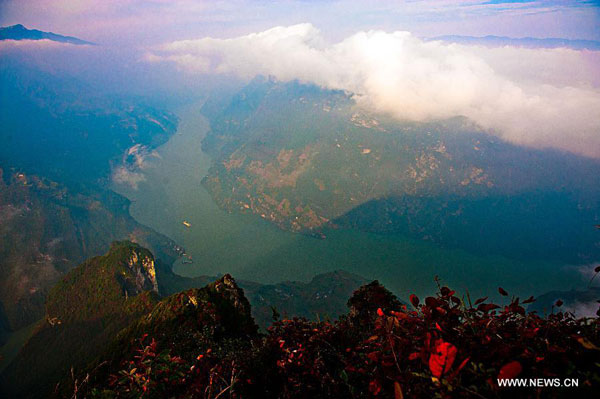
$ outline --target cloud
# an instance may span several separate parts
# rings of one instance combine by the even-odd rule
[[[577,266],[573,266],[574,270],[581,275],[584,279],[584,281],[588,281],[591,286],[595,279],[594,287],[599,287],[598,284],[600,281],[599,277],[595,271],[596,267],[600,266],[600,263],[593,263],[587,264]]]
[[[588,302],[581,302],[577,301],[564,308],[563,311],[573,313],[577,317],[596,317],[599,306],[597,301],[593,300]]]
[[[112,181],[117,184],[129,186],[129,187],[137,191],[139,183],[146,181],[145,171],[152,167],[151,159],[161,159],[161,157],[156,150],[149,150],[149,148],[141,144],[136,144],[128,149],[123,155],[121,164],[113,168],[112,175]]]
[[[78,45],[70,43],[64,42],[60,42],[48,39],[43,39],[39,40],[0,40],[0,51],[7,51],[13,49],[34,50],[38,50],[64,48],[76,48],[81,46],[86,47],[92,47],[89,45]]]
[[[600,15],[600,8],[596,2],[581,2],[557,0],[503,3],[497,4],[482,0],[413,0],[409,1],[385,0],[366,2],[362,0],[269,0],[228,0],[222,1],[174,0],[0,0],[0,24],[9,25],[17,23],[43,30],[75,36],[104,45],[131,46],[208,35],[220,37],[235,36],[243,32],[260,31],[276,25],[290,25],[309,20],[323,28],[326,34],[339,38],[351,32],[376,28],[391,30],[401,28],[422,36],[434,36],[450,34],[475,35],[489,35],[580,38],[600,40],[600,32],[597,28]]]
[[[155,158],[160,159],[160,156],[156,150],[150,150],[148,147],[138,143],[128,149],[126,153],[123,155],[122,164],[132,171],[137,170],[145,170],[151,167],[150,159]]]
[[[597,79],[599,69],[597,52],[561,49],[487,48],[421,40],[408,32],[360,31],[334,44],[326,43],[318,29],[308,23],[286,27],[277,27],[264,31],[228,39],[204,38],[171,42],[156,48],[145,56],[149,62],[170,61],[192,73],[231,74],[247,79],[259,74],[273,76],[282,81],[297,79],[327,88],[344,90],[354,93],[359,105],[406,120],[420,121],[442,119],[460,115],[466,116],[494,134],[513,143],[536,147],[552,147],[600,158],[600,92]]]
[[[125,185],[135,190],[139,189],[138,188],[138,184],[142,182],[146,181],[146,176],[142,173],[129,170],[126,166],[120,166],[113,169],[112,176],[112,181],[119,185]]]

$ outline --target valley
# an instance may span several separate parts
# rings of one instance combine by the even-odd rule
[[[144,171],[145,180],[138,184],[137,189],[124,185],[114,185],[115,190],[132,201],[130,212],[136,220],[170,237],[183,246],[193,259],[193,264],[175,263],[174,271],[184,276],[213,275],[228,272],[240,279],[269,283],[290,280],[308,281],[316,274],[341,269],[371,279],[377,278],[403,299],[410,291],[422,294],[431,293],[435,288],[433,277],[437,275],[447,284],[461,291],[469,290],[473,295],[494,292],[498,285],[510,287],[512,291],[526,295],[541,294],[551,290],[568,288],[585,289],[588,281],[578,271],[576,266],[560,260],[529,257],[517,259],[481,251],[477,253],[465,248],[444,245],[397,232],[384,234],[353,228],[324,228],[325,239],[287,231],[251,212],[228,212],[218,206],[202,183],[202,179],[211,169],[214,160],[200,148],[209,128],[207,119],[201,114],[202,102],[177,111],[180,122],[178,132],[164,145],[157,150],[159,156],[149,161],[151,166]],[[186,228],[182,223],[183,219],[189,221],[192,227]]]
[[[92,1],[0,0],[0,399],[306,399],[550,399],[596,397],[600,389],[600,43],[597,2],[488,1],[484,2],[358,1]]]

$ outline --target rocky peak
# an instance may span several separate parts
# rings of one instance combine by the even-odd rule
[[[135,281],[133,284],[126,288],[129,294],[134,294],[136,295],[144,291],[152,290],[158,294],[158,286],[156,278],[156,274],[154,258],[150,252],[142,248],[132,248],[127,262],[128,267],[134,275]],[[129,292],[130,288],[134,292]]]
[[[385,311],[394,310],[399,310],[402,304],[395,295],[388,290],[376,280],[368,284],[364,285],[354,292],[347,304],[350,309],[349,316],[360,321],[366,321],[372,319],[377,309],[380,308]]]
[[[225,274],[224,276],[207,286],[207,288],[219,294],[225,300],[232,304],[235,309],[242,315],[250,315],[251,311],[250,303],[245,296],[243,290],[238,286],[233,277],[229,274]]]
[[[130,312],[128,306],[133,306],[140,301],[145,303],[149,297],[157,297],[158,290],[154,258],[150,251],[134,243],[127,241],[113,242],[107,254],[89,259],[66,274],[50,292],[46,304],[46,314],[48,320],[58,319],[64,324],[69,322],[102,318],[108,315],[120,314]],[[138,300],[143,294],[149,294]]]

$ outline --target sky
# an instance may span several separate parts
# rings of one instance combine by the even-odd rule
[[[319,28],[328,40],[338,40],[360,30],[380,29],[387,31],[405,30],[421,37],[428,37],[451,34],[480,36],[487,35],[499,35],[515,37],[555,37],[600,40],[600,1],[585,1],[469,0],[465,1],[445,0],[368,1],[358,0],[339,1],[327,0],[234,0],[230,1],[214,0],[22,0],[0,0],[0,22],[2,26],[21,23],[29,27],[70,35],[102,43],[132,43],[151,44],[161,41],[177,40],[208,36],[224,38],[267,29],[274,26],[286,26],[309,22]]]
[[[2,44],[0,51],[30,53],[54,66],[69,65],[78,73],[86,73],[114,86],[135,85],[142,88],[162,82],[165,92],[172,91],[176,79],[184,90],[194,90],[192,83],[230,77],[246,81],[257,75],[269,75],[283,81],[296,79],[330,89],[339,89],[354,93],[357,103],[374,112],[387,114],[402,120],[421,121],[445,119],[458,115],[465,116],[489,132],[516,144],[542,148],[556,148],[600,159],[600,51],[560,48],[486,47],[427,40],[423,39],[444,35],[501,36],[600,40],[600,1],[528,1],[474,0],[348,1],[302,0],[271,1],[111,0],[0,0],[0,25],[21,23],[28,27],[78,37],[102,45],[86,49],[65,45],[64,49],[38,44]]]

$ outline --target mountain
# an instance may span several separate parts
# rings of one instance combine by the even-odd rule
[[[263,284],[251,281],[239,280],[238,284],[244,290],[244,294],[252,305],[252,316],[260,327],[265,328],[272,322],[274,311],[284,317],[305,317],[309,319],[333,319],[346,312],[346,299],[357,289],[368,282],[363,277],[340,270],[316,275],[308,282],[287,281],[275,284]],[[166,295],[172,294],[195,287],[203,286],[218,278],[218,276],[183,277],[172,272],[171,266],[159,261],[157,265],[157,273],[160,292]]]
[[[7,58],[0,61],[1,139],[4,145],[0,147],[0,212],[3,222],[0,227],[0,337],[2,341],[12,334],[44,317],[44,305],[51,287],[85,259],[105,253],[114,240],[131,240],[151,249],[156,256],[157,286],[161,296],[203,286],[217,277],[185,278],[174,274],[170,267],[182,250],[173,241],[138,223],[129,214],[129,201],[105,187],[110,178],[136,185],[146,157],[153,157],[153,150],[167,141],[176,130],[178,119],[171,113],[145,105],[133,99],[120,98],[92,89],[84,83],[66,76],[58,76]],[[288,282],[266,286],[251,282],[240,283],[253,304],[253,313],[261,327],[266,327],[273,316],[272,306],[283,315],[301,315],[313,318],[335,317],[344,311],[343,299],[364,282],[363,278],[339,271],[306,283]]]
[[[23,381],[18,384],[11,384],[11,397],[41,395],[64,377],[73,366],[77,371],[83,369],[98,356],[119,336],[119,342],[114,344],[113,352],[120,354],[130,349],[131,342],[152,330],[163,340],[173,340],[177,336],[179,346],[189,346],[202,341],[197,334],[211,323],[219,324],[219,328],[210,333],[213,338],[222,333],[221,329],[255,336],[259,324],[264,328],[271,324],[274,308],[285,317],[334,318],[344,313],[346,298],[367,281],[361,278],[341,271],[317,276],[309,283],[288,282],[272,285],[263,285],[251,282],[240,282],[239,287],[230,276],[185,278],[172,273],[170,264],[154,257],[150,251],[134,243],[124,241],[113,243],[105,254],[87,260],[67,273],[50,291],[46,298],[45,315],[25,345],[3,374],[5,381]],[[189,318],[188,310],[194,313],[194,324],[187,326],[180,320],[182,311]],[[216,305],[217,309],[198,305],[208,302]],[[218,299],[227,294],[226,301]]]
[[[590,50],[600,50],[600,42],[592,40],[583,40],[579,39],[575,40],[559,38],[533,38],[529,37],[517,38],[490,35],[482,37],[451,35],[445,35],[431,38],[427,40],[438,40],[447,42],[471,45],[479,45],[495,47],[506,46],[533,48],[569,48],[579,50],[585,49]]]
[[[570,263],[589,262],[600,257],[599,237],[593,227],[600,219],[600,189],[596,179],[600,161],[553,150],[541,150],[516,146],[488,134],[461,117],[431,122],[401,122],[360,108],[349,93],[325,90],[312,85],[257,78],[227,101],[216,99],[205,106],[211,129],[203,141],[203,149],[211,154],[215,162],[202,182],[220,206],[228,211],[254,214],[286,230],[324,237],[330,228],[353,228],[383,234],[404,234],[444,246],[520,259],[555,259]]]
[[[44,302],[49,289],[66,273],[85,259],[106,252],[112,241],[126,238],[145,244],[167,261],[176,257],[175,245],[171,240],[136,222],[129,214],[129,201],[113,192],[88,185],[66,186],[49,179],[15,170],[0,170],[0,216],[2,220],[0,227],[0,288],[1,318],[7,321],[5,328],[9,331],[15,331],[43,317]]]
[[[42,317],[44,300],[49,288],[67,272],[85,259],[105,252],[112,241],[126,239],[137,241],[149,247],[161,258],[167,260],[176,258],[175,245],[171,240],[136,222],[129,216],[129,201],[105,187],[113,174],[136,183],[137,172],[143,165],[143,160],[176,131],[177,119],[173,114],[144,105],[131,99],[120,98],[92,89],[85,83],[67,76],[54,74],[7,56],[0,61],[0,142],[0,214],[2,218],[0,229],[0,342],[4,341],[7,333],[18,330]]]
[[[146,105],[136,99],[125,98],[102,92],[77,79],[66,76],[53,74],[6,56],[0,63],[0,105],[0,123],[3,127],[0,136],[3,145],[0,149],[0,167],[17,167],[65,183],[72,182],[94,184],[104,181],[114,173],[135,183],[136,169],[143,166],[144,157],[151,156],[154,149],[167,141],[176,131],[178,120],[172,113]]]
[[[266,285],[242,281],[238,281],[252,305],[252,315],[260,327],[267,327],[273,321],[273,310],[283,318],[304,317],[311,320],[332,320],[347,312],[346,302],[353,292],[368,282],[363,277],[340,270],[316,275],[308,283],[292,281]]]
[[[30,339],[20,352],[17,358],[5,372],[5,381],[19,381],[19,387],[26,390],[28,395],[43,396],[52,391],[54,384],[68,374],[71,367],[79,368],[83,367],[102,352],[105,345],[113,340],[117,333],[142,315],[150,311],[158,301],[156,274],[153,256],[149,251],[133,244],[117,243],[112,245],[109,252],[103,256],[91,258],[69,272],[49,293],[46,302],[44,318]],[[11,397],[20,396],[19,392],[11,392]],[[14,387],[12,383],[6,387]]]
[[[82,40],[75,37],[68,36],[64,36],[50,32],[46,32],[34,29],[28,29],[21,24],[14,25],[0,28],[0,40],[49,40],[64,43],[68,43],[78,45],[94,45],[94,43]]]
[[[573,312],[577,317],[591,317],[598,316],[600,299],[600,287],[591,287],[586,290],[552,291],[539,296],[533,304],[529,305],[528,311],[535,311],[542,315],[549,314],[554,312],[563,311]],[[563,304],[557,307],[557,302]]]
[[[515,397],[516,393],[497,386],[496,378],[578,378],[579,388],[568,388],[579,397],[590,395],[600,384],[597,362],[599,319],[577,319],[561,312],[545,317],[527,313],[521,304],[531,303],[532,299],[521,301],[515,296],[499,305],[479,298],[473,305],[470,298],[459,297],[447,287],[440,286],[437,294],[422,300],[411,294],[410,305],[404,304],[377,281],[361,286],[349,297],[347,312],[336,320],[312,321],[296,317],[276,321],[262,334],[251,316],[251,306],[242,289],[230,275],[225,275],[201,288],[192,288],[170,295],[161,294],[159,264],[146,249],[129,242],[118,242],[105,255],[88,260],[67,274],[48,296],[46,318],[12,364],[2,375],[1,393],[7,397],[84,397],[89,398],[132,397],[213,398],[225,395],[248,398],[277,398],[402,397],[427,398],[440,394],[447,396],[499,398]],[[537,394],[535,390],[520,390],[516,397],[531,398]],[[562,390],[554,390],[548,397],[562,397]]]

